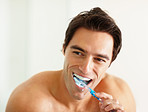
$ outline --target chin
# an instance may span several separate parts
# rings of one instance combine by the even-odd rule
[[[86,93],[85,92],[81,92],[79,93],[75,93],[77,94],[72,93],[72,97],[76,100],[82,100],[86,98]]]
[[[84,96],[74,96],[74,99],[77,100],[82,100],[86,97]]]

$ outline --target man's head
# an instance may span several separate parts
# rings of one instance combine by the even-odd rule
[[[120,30],[112,18],[106,13],[104,11],[97,7],[98,8],[93,8],[92,10],[88,11],[81,12],[80,14],[79,14],[70,22],[66,32],[65,39],[63,46],[64,53],[69,43],[73,37],[74,34],[78,29],[82,27],[88,29],[88,30],[97,31],[105,32],[109,34],[113,37],[114,43],[113,49],[112,62],[115,60],[120,50],[122,45],[121,32]]]

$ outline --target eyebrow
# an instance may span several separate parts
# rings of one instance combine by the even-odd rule
[[[76,45],[71,46],[70,48],[82,51],[83,52],[87,52],[85,50],[80,47]]]
[[[86,51],[80,47],[76,45],[72,45],[74,46],[69,47],[73,49],[79,50],[86,53],[88,51]],[[109,57],[107,55],[103,54],[94,54],[98,57],[104,58],[108,60],[109,60]]]

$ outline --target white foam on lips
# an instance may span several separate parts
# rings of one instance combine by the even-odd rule
[[[72,74],[74,75],[78,78],[82,80],[87,81],[91,80],[91,79],[84,77],[80,76],[76,74]]]

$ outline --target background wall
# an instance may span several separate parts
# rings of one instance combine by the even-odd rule
[[[0,112],[4,112],[5,110],[6,104],[11,93],[14,89],[18,85],[29,78],[33,75],[39,72],[46,70],[53,70],[62,69],[63,63],[64,58],[61,52],[65,31],[69,22],[71,18],[78,14],[80,12],[85,10],[89,10],[94,7],[98,6],[107,11],[109,15],[113,17],[118,25],[122,31],[123,35],[123,46],[121,51],[117,59],[108,70],[109,73],[116,75],[122,78],[127,81],[132,90],[136,100],[137,106],[137,112],[145,112],[147,107],[148,91],[146,85],[148,85],[148,73],[147,68],[148,58],[148,51],[146,50],[148,47],[147,29],[148,23],[148,1],[146,0],[0,0]]]

